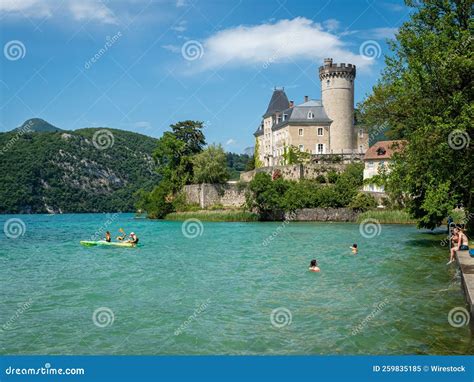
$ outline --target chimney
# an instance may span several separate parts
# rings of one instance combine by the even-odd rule
[[[292,108],[294,107],[294,102],[292,99],[289,104],[289,107]]]
[[[304,95],[304,102],[308,102],[309,98],[310,97],[306,95],[305,97]]]
[[[333,60],[332,58],[325,58],[324,61],[324,66],[332,66]]]

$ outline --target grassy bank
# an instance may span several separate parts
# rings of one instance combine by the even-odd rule
[[[245,222],[258,221],[259,218],[257,214],[252,213],[239,210],[201,210],[197,211],[176,212],[166,215],[165,220],[175,220],[179,221],[193,218],[198,219],[204,221],[227,222]]]
[[[357,221],[359,223],[366,219],[373,219],[377,220],[380,224],[417,224],[416,220],[410,217],[408,213],[402,210],[370,210],[359,215]]]

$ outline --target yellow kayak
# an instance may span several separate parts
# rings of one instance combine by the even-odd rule
[[[103,240],[99,241],[80,241],[80,244],[84,246],[104,246],[121,247],[132,248],[138,246],[131,243],[125,242],[108,242],[106,241]]]

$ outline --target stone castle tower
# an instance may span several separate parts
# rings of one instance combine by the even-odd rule
[[[332,57],[324,60],[324,65],[319,68],[319,77],[321,81],[321,85],[322,103],[327,115],[332,121],[330,129],[329,144],[331,153],[353,153],[357,139],[354,135],[354,82],[356,75],[356,69],[355,65],[342,63],[340,64],[333,63]]]

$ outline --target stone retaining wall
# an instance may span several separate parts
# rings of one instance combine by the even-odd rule
[[[187,185],[184,187],[187,203],[199,204],[201,208],[205,208],[216,205],[221,205],[225,207],[241,207],[245,202],[245,190],[240,188],[237,184],[231,183],[226,184],[199,184]]]
[[[254,170],[241,173],[240,180],[244,182],[250,182],[254,177],[256,173],[264,172],[272,175],[278,169],[281,173],[283,178],[287,180],[315,179],[320,175],[326,176],[329,171],[343,172],[347,164],[341,163],[311,163],[309,164],[290,165],[282,166],[276,166],[262,167]]]

